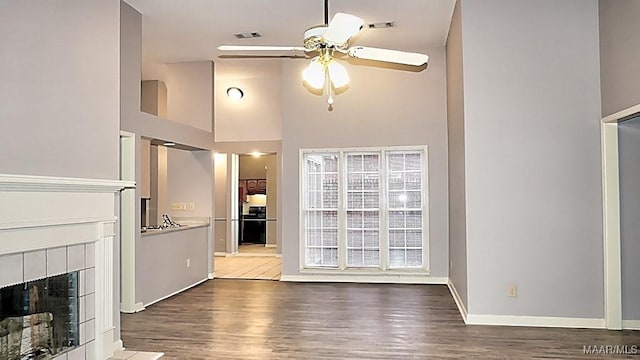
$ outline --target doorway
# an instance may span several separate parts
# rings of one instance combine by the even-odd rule
[[[280,157],[276,152],[266,153],[229,153],[216,155],[216,198],[226,197],[226,201],[216,201],[216,214],[225,214],[225,218],[216,216],[216,238],[215,277],[220,278],[265,279],[279,280],[281,268],[280,256],[278,252],[278,196]]]
[[[234,240],[238,245],[238,254],[251,254],[257,256],[264,255],[276,255],[275,224],[269,224],[275,221],[274,212],[276,204],[276,194],[274,186],[269,186],[275,179],[270,168],[275,170],[276,154],[268,154],[254,153],[252,154],[239,154],[238,159],[238,180],[237,184],[238,192],[237,204],[234,208],[238,210],[239,230]]]

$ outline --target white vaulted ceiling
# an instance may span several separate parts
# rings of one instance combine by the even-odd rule
[[[220,62],[217,46],[222,44],[302,46],[303,32],[309,27],[323,23],[324,0],[125,0],[143,14],[143,71],[157,64],[177,62],[210,60]],[[419,52],[433,46],[443,46],[446,40],[455,0],[334,0],[329,2],[329,18],[339,11],[362,17],[366,23],[394,21],[395,27],[386,29],[364,29],[355,41],[358,45],[379,47]],[[237,40],[233,34],[240,32],[260,32],[262,38]]]

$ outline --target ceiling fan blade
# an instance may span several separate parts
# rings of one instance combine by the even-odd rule
[[[336,13],[329,24],[327,29],[323,36],[326,43],[339,46],[345,44],[349,39],[360,31],[364,24],[364,20],[353,15],[342,13]]]
[[[300,52],[305,52],[307,49],[303,47],[287,46],[265,46],[257,45],[253,46],[237,45],[220,45],[217,50],[226,51],[277,51]]]
[[[377,61],[386,62],[416,66],[424,66],[428,61],[429,57],[425,54],[408,52],[394,50],[357,46],[348,49],[348,54],[354,58]]]
[[[291,54],[291,55],[286,54],[276,55],[266,54],[262,55],[258,54],[252,55],[242,54],[244,55],[236,54],[223,54],[218,56],[218,58],[225,59],[243,59],[266,58],[277,58],[300,59],[307,59],[311,56],[299,55],[295,55]]]

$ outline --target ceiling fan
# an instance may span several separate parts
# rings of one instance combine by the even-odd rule
[[[324,0],[324,24],[309,28],[304,33],[304,46],[258,46],[222,45],[217,48],[222,51],[251,51],[267,53],[282,52],[278,57],[299,57],[312,58],[308,67],[304,70],[302,75],[305,84],[312,89],[326,91],[330,111],[334,100],[333,95],[336,90],[345,88],[349,81],[347,70],[341,64],[337,62],[336,58],[348,57],[376,62],[391,63],[420,68],[426,65],[429,57],[425,54],[378,48],[351,45],[350,40],[364,27],[364,21],[357,16],[337,12],[329,23],[328,18],[328,0]],[[266,57],[263,55],[242,55],[243,58],[252,57]]]

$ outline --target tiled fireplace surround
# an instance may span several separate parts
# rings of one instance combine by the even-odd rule
[[[9,254],[0,256],[0,288],[12,285],[76,271],[80,271],[78,284],[79,288],[79,346],[53,359],[60,360],[94,359],[95,345],[95,244],[90,243],[39,250],[23,253]]]
[[[116,228],[115,194],[123,188],[135,185],[127,182],[104,180],[8,175],[0,175],[0,288],[20,283],[79,270],[79,329],[80,345],[56,358],[64,360],[107,359],[114,351],[120,349],[119,339],[114,339],[114,286],[113,271],[114,261],[113,244]]]

